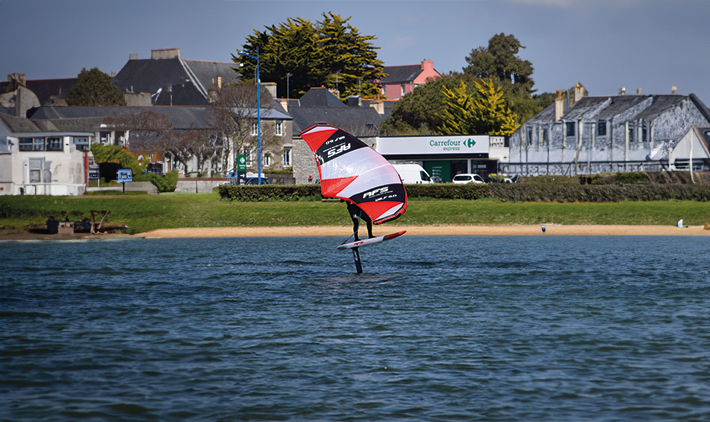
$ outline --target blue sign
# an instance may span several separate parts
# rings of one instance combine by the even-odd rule
[[[130,169],[119,169],[118,172],[117,177],[117,181],[121,183],[130,182],[132,182],[132,170]]]

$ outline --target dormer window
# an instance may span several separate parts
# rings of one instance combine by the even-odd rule
[[[575,136],[575,122],[566,122],[566,136]]]
[[[607,125],[606,120],[598,120],[597,127],[597,136],[606,136],[607,132]]]

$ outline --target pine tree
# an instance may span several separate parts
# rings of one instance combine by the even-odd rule
[[[341,99],[346,99],[348,95],[360,95],[365,98],[373,98],[379,91],[372,80],[386,76],[381,70],[383,62],[377,59],[376,49],[371,42],[376,37],[361,35],[356,28],[348,24],[350,18],[344,19],[339,15],[323,13],[323,22],[312,23],[303,18],[289,19],[284,23],[268,27],[262,32],[257,31],[247,38],[242,51],[254,57],[258,46],[259,50],[260,80],[277,83],[277,94],[281,97],[300,97],[312,87],[325,85],[337,89],[341,92]],[[255,79],[256,60],[251,57],[233,53],[232,60],[243,67],[234,68],[246,79]],[[286,93],[287,79],[290,92]]]
[[[450,135],[481,134],[509,136],[517,129],[516,116],[505,104],[501,87],[494,84],[493,79],[479,81],[472,81],[477,91],[467,94],[465,82],[461,81],[458,86],[451,89],[444,86],[445,104],[445,110],[440,116],[443,124],[438,128],[442,133]]]
[[[67,101],[70,106],[126,106],[125,98],[118,87],[113,81],[110,76],[102,72],[98,68],[94,68],[88,71],[84,68],[78,76],[78,81],[72,88],[68,96]]]

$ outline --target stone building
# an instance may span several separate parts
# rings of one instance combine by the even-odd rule
[[[701,139],[694,150],[685,145],[691,138],[685,136],[694,127],[702,128],[710,125],[710,111],[696,95],[624,95],[598,96],[582,96],[584,88],[578,84],[568,98],[563,98],[559,91],[557,101],[523,124],[510,138],[510,158],[508,163],[500,163],[499,172],[507,174],[542,175],[550,174],[571,175],[639,171],[658,171],[664,168],[672,170],[685,168],[692,159],[696,168],[707,170],[710,165],[707,143],[703,144]],[[696,157],[688,156],[692,149]]]

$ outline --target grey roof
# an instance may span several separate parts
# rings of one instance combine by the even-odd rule
[[[54,102],[54,99],[66,99],[73,86],[78,82],[78,78],[69,78],[65,79],[55,79],[33,80],[26,80],[26,87],[35,94],[42,105],[50,104]],[[0,82],[0,93],[6,92],[9,82]]]
[[[118,106],[112,107],[73,107],[45,106],[37,109],[30,118],[34,120],[61,119],[95,118],[101,121],[105,118],[113,116],[119,116],[146,111],[151,111],[163,114],[168,118],[175,129],[206,128],[211,127],[210,120],[211,106],[132,106],[122,107]],[[261,118],[272,120],[291,120],[290,116],[278,110],[275,106],[274,109],[262,109]]]
[[[86,133],[95,132],[99,129],[103,119],[97,118],[59,119],[36,120],[20,117],[11,116],[6,114],[0,114],[0,118],[13,133],[28,133],[51,132],[76,133],[79,132]]]
[[[204,128],[209,127],[209,107],[189,106],[176,106],[172,107],[152,106],[138,107],[140,106],[128,107],[61,107],[45,106],[38,109],[30,118],[34,120],[51,119],[96,118],[103,119],[107,117],[116,116],[127,115],[131,113],[139,113],[143,111],[152,111],[166,115],[175,129]]]
[[[311,88],[298,100],[300,106],[315,107],[348,107],[334,95],[325,87],[317,87],[315,88]]]
[[[153,104],[167,105],[171,104],[171,99],[173,105],[202,105],[208,103],[207,97],[210,90],[217,88],[217,77],[222,76],[222,84],[235,83],[239,80],[238,74],[232,69],[233,63],[229,63],[189,60],[177,57],[168,59],[141,59],[129,60],[114,78],[114,81],[122,91],[129,91],[150,93]]]
[[[329,124],[340,128],[356,136],[375,136],[379,131],[379,127],[383,118],[372,107],[295,107],[288,109],[293,119],[293,133],[296,137],[303,131],[316,124],[321,123]]]
[[[677,95],[624,95],[602,96],[585,96],[570,108],[566,108],[561,120],[612,119],[648,101],[637,114],[628,117],[629,120],[638,120],[651,121],[669,109],[677,106],[684,101],[690,98],[700,111],[710,123],[710,112],[704,104],[693,93],[689,96]],[[527,123],[540,123],[545,124],[554,123],[555,119],[555,102],[531,118]],[[563,102],[567,106],[567,99]]]
[[[380,80],[380,83],[387,84],[387,83],[410,82],[415,80],[423,71],[420,64],[415,65],[389,66],[384,68],[383,72],[388,75],[384,78]]]

